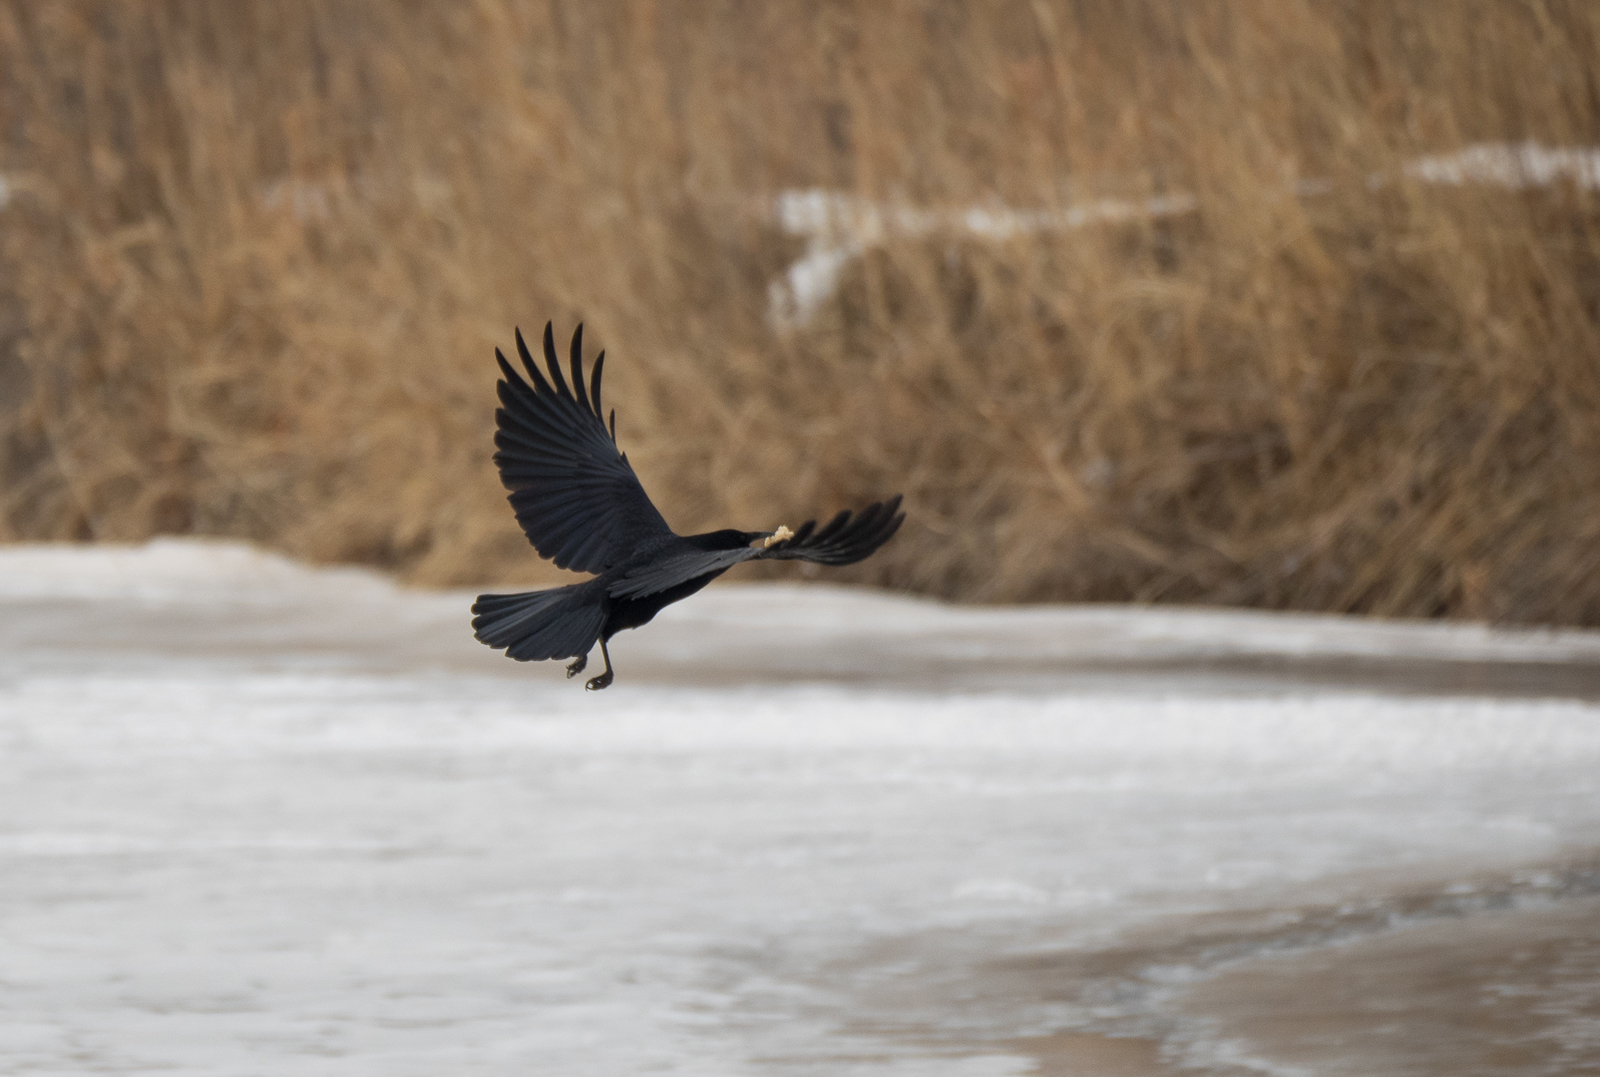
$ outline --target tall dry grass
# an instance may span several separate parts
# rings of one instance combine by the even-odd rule
[[[0,328],[0,538],[130,539],[167,531],[246,536],[313,559],[374,561],[427,584],[537,576],[489,465],[494,346],[553,317],[563,334],[579,317],[605,348],[622,443],[670,521],[681,528],[773,525],[904,489],[911,520],[900,537],[852,578],[969,600],[1129,599],[1600,624],[1600,194],[1568,181],[1536,189],[1430,184],[1405,174],[1406,161],[1496,139],[1582,147],[1600,142],[1600,7],[1589,3],[1062,2],[763,5],[289,1],[257,4],[37,3],[0,9]],[[1100,199],[1192,194],[1192,213],[984,239],[957,230],[886,236],[847,268],[836,297],[793,335],[768,325],[767,288],[804,246],[767,212],[779,191],[812,186],[932,210],[991,204],[1054,211]]]

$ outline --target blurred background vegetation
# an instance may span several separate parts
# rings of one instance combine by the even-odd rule
[[[895,543],[842,578],[972,601],[1138,600],[1600,625],[1600,164],[1600,4],[1563,3],[1180,2],[557,3],[549,0],[40,3],[0,8],[0,539],[129,541],[166,533],[245,537],[312,560],[372,562],[425,585],[549,579],[514,525],[490,463],[495,348],[553,318],[563,339],[578,319],[603,348],[622,447],[677,530],[786,524],[904,490],[910,521]]]

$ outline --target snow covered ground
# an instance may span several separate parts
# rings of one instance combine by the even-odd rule
[[[615,642],[616,686],[587,694],[554,663],[521,667],[471,641],[464,594],[411,593],[363,570],[314,570],[240,546],[162,541],[138,549],[0,546],[0,1072],[236,1075],[946,1075],[1210,1073],[1582,1073],[1600,1068],[1600,635],[1223,612],[1083,608],[969,609],[840,589],[720,584]]]

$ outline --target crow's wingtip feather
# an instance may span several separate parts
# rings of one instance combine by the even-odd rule
[[[573,386],[576,400],[585,411],[591,411],[582,363],[582,340],[583,326],[580,321],[575,330],[571,342],[569,359]]]
[[[572,399],[571,393],[566,383],[555,347],[553,333],[553,323],[547,323],[543,339],[543,350],[546,367],[548,368],[550,380],[557,394],[565,399]]]

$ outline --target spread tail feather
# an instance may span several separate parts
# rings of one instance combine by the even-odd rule
[[[577,657],[589,653],[600,635],[606,615],[604,588],[593,586],[598,580],[559,588],[508,595],[481,595],[472,607],[474,632],[477,639],[519,661],[529,661]]]

